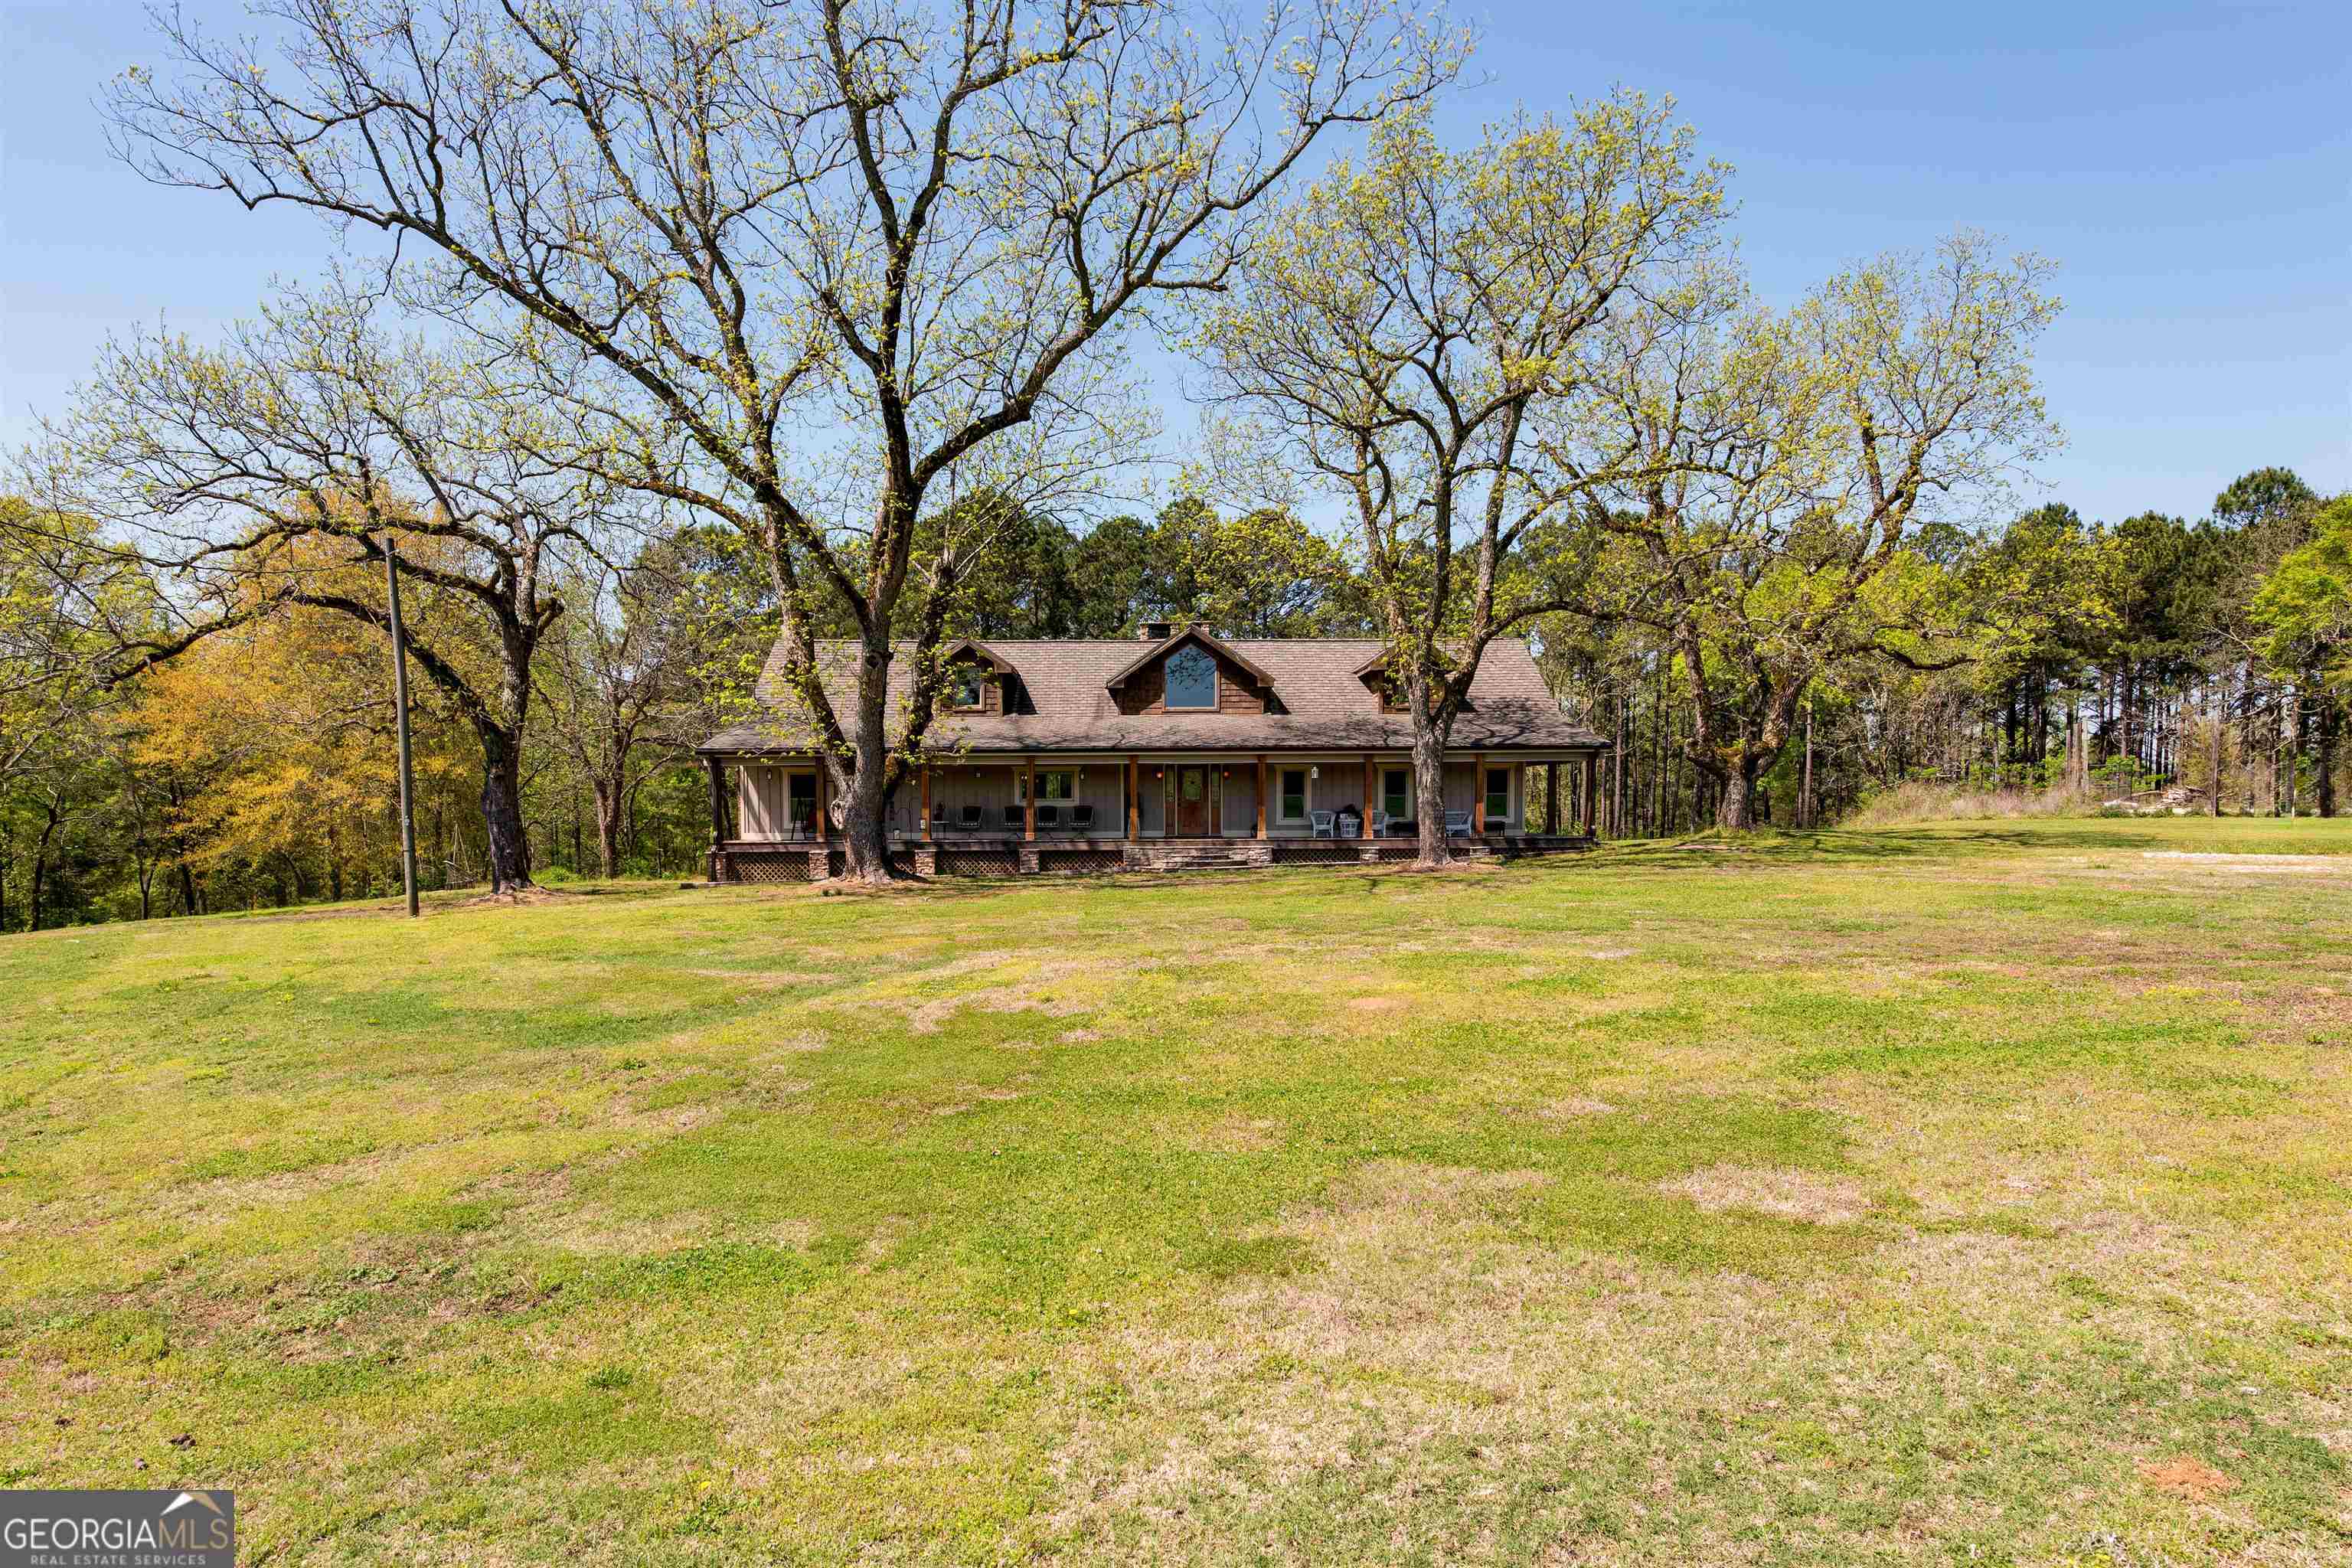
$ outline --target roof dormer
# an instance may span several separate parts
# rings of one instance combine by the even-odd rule
[[[1273,676],[1224,642],[1196,627],[1188,627],[1162,639],[1154,639],[1142,654],[1108,678],[1105,684],[1123,713],[1177,713],[1264,712],[1276,709]]]
[[[1013,682],[1018,679],[1017,669],[1010,661],[985,644],[971,638],[961,638],[943,647],[939,656],[943,674],[939,707],[942,713],[972,716],[1010,712]]]

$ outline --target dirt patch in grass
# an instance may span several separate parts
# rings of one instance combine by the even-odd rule
[[[1569,1122],[1614,1113],[1616,1107],[1602,1100],[1581,1096],[1569,1096],[1545,1102],[1535,1109],[1535,1114],[1538,1120],[1556,1122]]]
[[[1821,1224],[1851,1224],[1864,1217],[1871,1206],[1866,1197],[1853,1184],[1799,1171],[1718,1164],[1659,1184],[1661,1192],[1688,1199],[1706,1211],[1746,1210]]]
[[[2138,1468],[2140,1475],[2150,1486],[2196,1502],[2207,1502],[2237,1489],[2233,1479],[2210,1465],[2192,1457],[2179,1456],[2160,1461],[2143,1461]]]

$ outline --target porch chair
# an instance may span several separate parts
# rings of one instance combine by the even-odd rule
[[[790,811],[786,835],[788,841],[808,839],[814,837],[814,803]]]
[[[1370,837],[1377,839],[1389,836],[1391,820],[1384,809],[1374,808],[1370,812]]]
[[[1073,805],[1071,809],[1072,826],[1076,831],[1086,832],[1092,828],[1094,821],[1094,808],[1091,804],[1080,803]]]
[[[1026,819],[1024,806],[1020,805],[1008,805],[1003,807],[1003,826],[1009,830],[1024,830]]]
[[[950,809],[944,802],[933,804],[927,826],[927,832],[931,838],[936,839],[944,837],[950,825]]]
[[[1055,805],[1040,803],[1036,807],[1036,823],[1041,830],[1057,830],[1060,824],[1060,807]]]
[[[977,834],[983,826],[984,814],[983,807],[975,804],[967,804],[961,808],[961,828],[968,834]]]
[[[1336,814],[1328,810],[1315,810],[1309,812],[1310,837],[1321,839],[1328,839],[1336,837]]]
[[[1465,837],[1470,835],[1472,827],[1472,813],[1467,810],[1449,810],[1444,812],[1445,831],[1447,837]]]

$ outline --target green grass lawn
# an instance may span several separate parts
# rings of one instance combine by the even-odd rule
[[[959,885],[879,896],[638,886],[397,920],[379,909],[76,929],[0,943],[0,1483],[34,1487],[230,1485],[253,1563],[909,1562],[2343,1563],[2352,1545],[2352,823],[2081,820],[1978,824],[1650,847],[1438,876],[1315,868],[1192,879]]]

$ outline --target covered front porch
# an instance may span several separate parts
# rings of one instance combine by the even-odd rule
[[[915,875],[1160,869],[1296,863],[1349,863],[1412,858],[1419,802],[1409,755],[1374,754],[1058,754],[950,757],[919,768],[893,798],[887,829],[901,870]],[[709,755],[713,880],[793,880],[838,871],[840,829],[824,773],[805,755]],[[1586,847],[1591,843],[1596,754],[1470,754],[1449,757],[1444,770],[1445,826],[1465,856],[1513,856]]]

